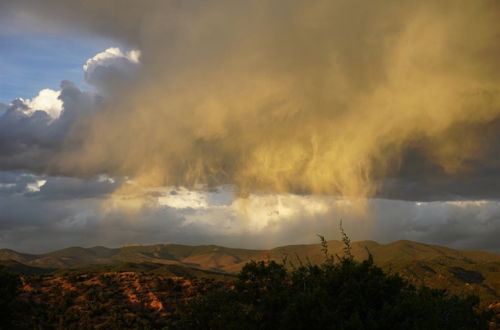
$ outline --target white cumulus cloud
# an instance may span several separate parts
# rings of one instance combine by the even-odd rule
[[[63,102],[59,98],[61,92],[50,89],[44,89],[39,92],[37,96],[32,99],[24,100],[23,101],[29,109],[26,112],[30,114],[38,110],[41,110],[47,113],[53,118],[58,118],[60,114],[63,109]]]

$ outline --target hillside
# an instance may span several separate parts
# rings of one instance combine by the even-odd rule
[[[179,268],[193,272],[197,269],[219,273],[237,273],[248,260],[271,260],[282,261],[286,259],[290,266],[308,262],[318,263],[323,260],[320,244],[284,246],[268,250],[255,250],[228,248],[212,245],[192,246],[173,244],[160,244],[148,246],[131,246],[116,248],[95,247],[91,248],[72,247],[40,255],[23,254],[10,250],[0,250],[0,260],[13,264],[17,270],[33,273],[49,271],[48,269],[67,269],[76,268],[83,272],[93,269],[112,271],[126,270],[131,271],[130,267],[138,267],[139,271],[151,271],[151,266],[156,272],[169,271],[164,266],[183,266]],[[500,301],[500,255],[481,251],[462,251],[440,246],[430,245],[409,241],[399,241],[389,244],[380,244],[373,241],[352,242],[352,251],[356,259],[364,259],[371,253],[377,265],[390,272],[396,272],[417,285],[424,284],[431,287],[448,289],[454,293],[461,294],[473,293],[479,295],[484,303],[496,301]],[[342,255],[343,243],[339,241],[329,241],[329,253]]]
[[[19,298],[20,302],[13,316],[15,328],[24,329],[150,329],[164,329],[175,320],[175,314],[180,304],[213,288],[228,286],[227,276],[205,271],[190,270],[188,267],[180,266],[141,264],[116,265],[84,267],[78,270],[62,271],[50,275],[38,276],[21,276],[22,288]]]

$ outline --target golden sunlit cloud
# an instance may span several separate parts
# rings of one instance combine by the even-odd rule
[[[90,1],[74,6],[63,1],[49,0],[41,8],[30,2],[33,17],[55,16],[55,20],[71,22],[73,27],[112,37],[140,51],[140,72],[130,82],[112,81],[100,110],[87,121],[79,123],[70,139],[84,141],[80,149],[62,151],[55,166],[87,176],[94,173],[129,176],[141,187],[181,186],[185,187],[235,185],[241,197],[254,192],[334,194],[355,197],[376,196],[383,179],[397,176],[413,160],[405,158],[409,150],[418,150],[433,175],[458,176],[473,172],[476,164],[490,156],[491,142],[488,137],[496,133],[500,116],[498,42],[500,2],[492,0],[464,1],[259,1],[147,1],[136,6],[134,1]]]

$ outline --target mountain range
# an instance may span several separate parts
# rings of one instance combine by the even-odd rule
[[[95,247],[89,248],[73,247],[42,254],[33,254],[21,253],[7,249],[0,249],[0,261],[11,268],[26,273],[49,272],[64,269],[85,269],[94,271],[121,270],[155,271],[173,269],[184,269],[197,274],[206,273],[236,274],[249,260],[274,260],[280,262],[285,261],[292,266],[297,266],[302,263],[321,263],[324,259],[320,244],[296,245],[283,246],[267,250],[238,249],[212,245],[193,246],[173,244],[144,245],[125,246],[118,248]],[[386,271],[399,274],[414,284],[446,289],[456,294],[478,294],[484,303],[500,301],[500,255],[482,251],[467,251],[409,241],[399,241],[388,244],[382,244],[372,241],[351,242],[351,252],[358,261],[367,258],[370,253],[376,264]],[[344,243],[339,241],[328,241],[329,254],[343,255]]]

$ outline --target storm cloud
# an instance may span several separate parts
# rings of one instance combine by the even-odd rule
[[[88,1],[84,3],[52,0],[42,1],[3,1],[3,9],[42,29],[92,33],[112,38],[140,52],[140,67],[130,82],[102,67],[98,85],[107,99],[93,115],[83,121],[86,131],[70,132],[65,139],[84,141],[80,148],[65,148],[48,167],[74,176],[89,176],[103,172],[132,177],[144,186],[182,185],[187,186],[231,184],[238,187],[242,195],[255,191],[340,194],[346,196],[381,196],[416,200],[498,197],[498,126],[500,115],[498,60],[499,5],[497,1],[389,1],[383,2],[351,1],[275,1],[271,2],[197,1]],[[484,191],[476,187],[487,178],[496,178]],[[411,191],[399,185],[399,178],[417,187]]]
[[[88,245],[166,242],[211,243],[248,247],[262,247],[315,241],[317,233],[336,235],[340,217],[353,239],[374,239],[382,241],[405,238],[460,248],[482,248],[499,252],[495,239],[500,233],[500,92],[500,3],[495,0],[394,1],[326,0],[231,1],[97,0],[82,1],[52,0],[0,0],[0,19],[22,22],[23,34],[33,30],[38,33],[104,37],[117,43],[81,64],[86,88],[64,80],[58,91],[46,90],[31,100],[19,99],[0,105],[0,236],[2,245],[32,251],[62,247],[69,244]]]

